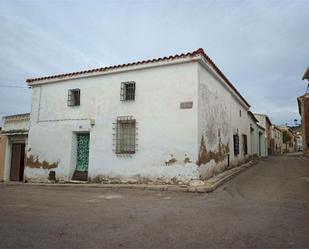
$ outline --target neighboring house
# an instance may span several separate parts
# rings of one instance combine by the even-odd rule
[[[47,181],[52,178],[59,181],[86,180],[97,182],[187,182],[193,179],[206,179],[228,168],[239,164],[258,154],[259,146],[251,145],[253,135],[257,145],[261,130],[252,116],[248,113],[250,106],[232,84],[202,49],[190,53],[115,66],[26,80],[32,90],[32,110],[27,150],[27,160],[25,170],[25,179],[31,181]]]
[[[297,98],[298,102],[298,104],[299,112],[301,116],[302,122],[301,127],[302,125],[302,134],[303,150],[304,156],[308,157],[309,159],[309,92],[308,94],[309,86],[309,67],[308,67],[302,79],[305,80],[305,79],[308,80],[308,84],[306,93],[303,95]]]
[[[301,127],[302,125],[302,133],[303,151],[305,156],[309,157],[309,93],[307,93],[302,96],[298,97],[298,102],[299,112],[301,116],[302,122]]]
[[[295,126],[289,127],[291,130],[294,136],[295,140],[295,150],[298,151],[302,151],[303,149],[302,133],[302,129],[301,125],[297,125],[299,126]]]
[[[259,122],[258,123],[259,125],[265,129],[265,147],[266,151],[265,152],[266,156],[271,154],[271,128],[272,124],[268,116],[264,114],[262,114],[254,113],[254,115]]]
[[[30,113],[25,114],[21,114],[3,117],[3,125],[1,133],[0,156],[1,156],[0,167],[0,172],[3,167],[3,174],[0,180],[11,181],[24,181],[25,152],[25,148],[27,143],[27,138],[29,127]]]
[[[258,121],[254,115],[251,111],[248,111],[249,116],[251,120],[250,125],[250,129],[251,151],[255,153],[253,156],[264,157],[266,156],[265,151],[265,129],[258,124]]]
[[[265,128],[264,128],[257,123],[257,127],[258,141],[258,156],[261,157],[266,157],[268,155],[267,152],[267,144],[265,138],[266,137],[265,133]]]
[[[282,132],[281,130],[278,126],[274,125],[271,125],[271,135],[270,142],[271,150],[271,154],[280,154],[284,151],[282,150],[283,142]]]
[[[3,136],[1,133],[2,128],[0,126],[0,181],[3,181],[4,179],[4,170],[5,154],[6,137],[7,136]]]

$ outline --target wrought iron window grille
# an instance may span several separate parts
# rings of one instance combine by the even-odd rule
[[[247,155],[248,153],[247,137],[247,136],[248,135],[243,134],[243,146],[244,154]]]
[[[134,101],[135,99],[135,90],[136,86],[135,82],[131,81],[129,82],[123,82],[121,83],[121,87],[120,100],[123,101]]]
[[[233,135],[233,139],[234,151],[234,155],[239,155],[239,135],[235,134],[237,135]]]
[[[137,123],[135,119],[131,116],[120,116],[122,117],[118,117],[115,123],[113,123],[113,150],[117,156],[129,156],[135,154],[137,150],[137,134],[138,136],[137,127]]]
[[[69,89],[68,92],[68,106],[79,106],[80,104],[80,89]]]

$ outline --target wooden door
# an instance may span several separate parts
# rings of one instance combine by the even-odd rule
[[[12,144],[11,164],[10,176],[10,180],[13,181],[21,181],[23,180],[24,172],[24,162],[25,144]]]

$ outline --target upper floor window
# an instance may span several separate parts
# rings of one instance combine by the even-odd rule
[[[134,101],[135,99],[135,82],[122,82],[121,85],[121,95],[120,97],[121,101]]]
[[[69,89],[68,92],[68,106],[79,106],[80,104],[80,89]]]

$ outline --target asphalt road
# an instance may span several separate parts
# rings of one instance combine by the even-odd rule
[[[7,248],[191,248],[309,248],[309,162],[297,157],[269,157],[236,177],[226,184],[210,194],[199,194],[176,192],[164,192],[133,190],[114,190],[93,188],[65,187],[10,186],[4,184],[0,184],[0,248]]]

